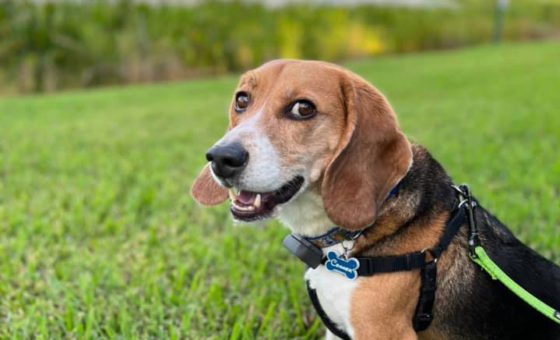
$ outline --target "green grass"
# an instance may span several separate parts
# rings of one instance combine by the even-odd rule
[[[281,242],[287,230],[272,222],[267,228],[233,227],[225,207],[202,209],[189,196],[189,186],[204,163],[203,152],[224,132],[227,120],[226,111],[237,77],[174,84],[106,89],[36,97],[3,98],[0,102],[0,338],[100,338],[160,337],[169,338],[318,338],[323,332],[307,300],[302,277],[304,266],[282,249]],[[521,239],[555,261],[560,262],[560,43],[540,43],[492,47],[359,61],[347,65],[379,86],[388,96],[399,115],[404,129],[412,139],[427,146],[458,182],[469,182],[478,198],[516,232]]]

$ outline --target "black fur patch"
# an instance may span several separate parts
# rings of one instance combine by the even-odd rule
[[[431,328],[437,328],[437,334],[445,334],[448,339],[560,339],[560,325],[556,324],[524,302],[499,282],[494,280],[473,262],[468,259],[467,234],[465,225],[446,253],[453,254],[452,263],[445,275],[438,276],[438,288],[435,305],[435,318]],[[560,309],[560,268],[525,245],[516,238],[505,225],[480,205],[475,210],[481,241],[488,254],[510,277],[527,290],[556,309]],[[422,147],[413,145],[414,161],[413,166],[401,183],[400,195],[415,194],[420,198],[412,218],[406,222],[397,234],[409,227],[414,227],[417,221],[427,221],[443,211],[452,211],[457,203],[456,193],[451,187],[452,181],[440,164]],[[475,195],[477,188],[472,188]]]

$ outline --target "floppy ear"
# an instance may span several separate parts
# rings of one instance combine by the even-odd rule
[[[199,175],[196,179],[192,187],[191,193],[195,200],[199,203],[206,206],[211,206],[219,204],[224,202],[228,197],[228,191],[223,187],[217,184],[213,178],[208,163],[203,169]]]
[[[333,222],[346,229],[358,230],[373,224],[380,208],[393,188],[406,174],[412,162],[412,150],[409,142],[400,129],[394,112],[385,97],[366,81],[354,75],[344,74],[342,88],[346,111],[346,126],[334,155],[325,171],[321,191],[326,213]]]

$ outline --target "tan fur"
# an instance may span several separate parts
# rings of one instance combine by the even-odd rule
[[[413,315],[419,298],[420,278],[419,271],[408,271],[379,275],[363,278],[352,298],[352,323],[355,329],[357,339],[371,339],[375,338],[392,339],[416,339],[416,334],[413,329],[412,322]],[[394,234],[393,226],[402,224],[397,221],[389,221],[397,215],[387,211],[370,230],[377,230],[377,233],[370,233],[359,240],[353,251],[358,252],[365,248],[370,248],[360,256],[399,255],[434,247],[438,242],[448,219],[448,213],[442,213],[433,218],[428,225],[418,225],[400,234],[395,234],[393,238],[379,242],[380,234]],[[444,275],[449,261],[444,260],[438,266],[439,274]],[[402,201],[409,199],[405,196],[398,199]],[[385,230],[387,226],[389,230]]]
[[[360,252],[364,249],[368,249],[363,254],[375,256],[382,255],[396,255],[423,250],[434,247],[439,241],[449,217],[448,213],[441,213],[430,220],[429,224],[422,225],[416,224],[397,234],[397,231],[403,224],[392,214],[388,212],[386,215],[382,215],[372,228],[368,229],[364,237],[359,239],[354,249],[355,252]],[[398,198],[402,200],[407,198]],[[383,242],[379,241],[385,238]]]
[[[318,62],[310,64],[287,61],[273,63],[256,70],[253,74],[257,74],[258,92],[266,92],[266,98],[255,103],[256,108],[266,104],[265,113],[270,118],[261,121],[263,133],[268,136],[275,147],[282,156],[283,165],[292,168],[303,167],[310,168],[317,181],[339,144],[341,132],[344,128],[344,104],[341,99],[340,88],[332,84],[339,84],[339,71]],[[284,118],[284,112],[290,103],[299,98],[308,98],[316,104],[319,115],[312,120],[295,122]],[[325,71],[316,69],[327,67]],[[276,80],[271,83],[268,78]]]
[[[364,278],[356,290],[352,298],[351,318],[355,333],[355,339],[416,339],[416,334],[413,329],[411,322],[417,301],[420,284],[420,276],[414,272],[400,272],[398,273],[382,274]]]

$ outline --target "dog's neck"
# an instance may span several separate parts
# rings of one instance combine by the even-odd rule
[[[283,207],[278,214],[278,219],[293,232],[306,237],[316,237],[325,234],[334,227],[336,227],[335,223],[330,220],[325,210],[322,198],[319,193],[311,189],[308,189],[287,205]],[[383,207],[380,212],[380,216],[383,215],[386,209]]]
[[[323,234],[332,229],[335,225],[329,218],[326,213],[321,196],[312,190],[308,189],[279,211],[278,219],[293,232],[306,237],[315,237]]]
[[[398,194],[387,201],[380,208],[375,223],[362,234],[354,248],[355,253],[369,251],[368,255],[388,255],[409,252],[426,248],[436,244],[449,216],[454,207],[456,194],[451,186],[452,182],[441,166],[431,156],[425,149],[419,146],[413,146],[415,161],[406,176],[400,182]],[[324,234],[331,229],[336,226],[328,217],[324,208],[322,199],[318,191],[308,189],[279,211],[278,219],[295,233],[308,237],[316,237]]]
[[[288,204],[281,207],[278,213],[277,218],[294,233],[307,237],[317,237],[326,233],[334,227],[337,227],[335,223],[331,221],[326,212],[320,192],[319,188],[315,186],[311,186]],[[403,195],[396,195],[392,190],[387,201],[380,207],[377,219],[386,222],[385,215],[392,215],[398,218],[394,218],[391,224],[396,223],[398,224],[411,217],[409,214],[413,214],[419,202],[419,197],[414,193],[406,193]],[[413,147],[415,157],[423,156],[425,152],[423,148]],[[413,161],[406,177],[398,185],[399,191],[403,187],[402,183],[407,182],[406,178],[411,176]],[[405,209],[401,209],[398,209],[398,205]]]

